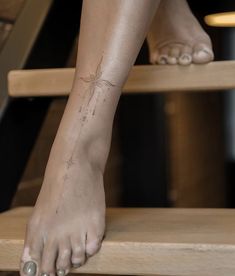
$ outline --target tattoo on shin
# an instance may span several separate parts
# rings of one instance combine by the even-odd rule
[[[73,161],[73,157],[72,155],[68,161],[66,161],[67,166],[67,170],[68,169],[75,164],[74,159]]]
[[[88,102],[86,106],[86,108],[87,108],[91,100],[94,96],[95,95],[95,91],[97,91],[96,94],[97,94],[95,106],[92,112],[92,115],[96,114],[95,113],[96,108],[100,95],[100,90],[106,87],[109,89],[110,87],[114,87],[116,86],[109,81],[102,78],[102,73],[101,66],[103,58],[103,56],[102,56],[100,61],[95,72],[95,74],[90,74],[89,77],[81,77],[79,78],[85,82],[90,84],[88,89],[85,92],[85,94],[88,94]],[[79,112],[81,112],[82,109],[80,108]],[[99,90],[96,89],[99,88]]]
[[[88,118],[89,110],[88,111],[88,106],[92,98],[95,97],[95,102],[94,106],[91,111],[92,116],[96,115],[95,114],[97,105],[99,101],[100,95],[100,94],[104,88],[111,89],[109,88],[117,86],[113,84],[109,81],[102,78],[102,73],[101,66],[103,58],[103,56],[102,56],[100,61],[95,72],[95,74],[90,74],[89,77],[80,77],[81,80],[85,82],[90,84],[88,88],[85,92],[85,95],[88,95],[88,101],[86,105],[85,106],[85,111],[81,119],[82,123],[80,131],[80,133],[82,129],[85,122]],[[64,176],[63,177],[63,182],[65,183],[69,178],[67,172],[69,169],[73,167],[76,162],[74,161],[75,148],[74,148],[70,158],[66,161],[66,165],[67,171],[66,171]],[[82,105],[79,109],[79,114],[83,109]],[[105,103],[106,99],[104,96],[103,103],[104,101]]]

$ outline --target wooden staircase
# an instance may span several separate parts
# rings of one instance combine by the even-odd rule
[[[171,92],[211,91],[229,89],[235,88],[235,61],[221,61],[217,62],[213,62],[206,65],[175,66],[169,65],[144,65],[134,66],[124,87],[123,92],[126,93],[142,93]],[[15,97],[57,96],[61,96],[68,95],[71,89],[74,73],[75,71],[73,67],[68,69],[57,69],[19,70],[11,71],[8,76],[8,91],[10,96]]]
[[[89,259],[84,266],[72,271],[78,273],[114,274],[121,275],[136,275],[213,276],[235,276],[235,209],[192,209],[170,208],[163,209],[159,208],[108,208],[107,213],[107,228],[106,235],[99,253]],[[123,91],[125,93],[151,93],[162,92],[215,91],[235,88],[235,61],[224,61],[222,62],[213,62],[207,65],[173,66],[135,66],[131,72]],[[13,97],[59,96],[68,95],[71,88],[75,69],[21,70],[11,71],[8,76],[8,87],[9,95]],[[19,269],[19,261],[23,245],[26,223],[31,212],[32,208],[17,208],[0,215],[0,270],[13,271]]]
[[[99,252],[88,260],[85,265],[77,269],[73,269],[72,272],[83,273],[130,275],[142,275],[207,276],[234,276],[235,272],[235,210],[229,209],[192,209],[170,208],[108,208],[106,222],[107,222],[106,235]],[[20,257],[23,246],[23,241],[25,233],[26,222],[32,210],[31,208],[18,208],[0,215],[0,270],[9,270],[13,271],[18,270]]]

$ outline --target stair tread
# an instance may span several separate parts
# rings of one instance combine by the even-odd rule
[[[134,66],[124,87],[123,92],[126,93],[145,93],[168,92],[172,92],[177,91],[181,92],[200,91],[215,91],[235,88],[235,80],[234,76],[235,72],[235,61],[218,61],[203,65],[195,65],[193,64],[188,66],[168,65],[142,65]],[[8,77],[8,91],[10,96],[15,97],[53,96],[63,96],[68,95],[71,90],[75,68],[62,68],[60,69],[40,69],[14,70],[9,72]]]
[[[235,255],[235,210],[231,209],[206,209],[160,208],[108,208],[106,214],[106,234],[99,253],[89,259],[87,264],[72,272],[112,274],[153,275],[187,275],[198,276],[203,271],[203,275],[212,275],[217,276],[224,274],[227,276],[234,275],[235,271],[235,265],[234,261]],[[29,216],[32,211],[30,207],[12,209],[11,211],[0,214],[0,270],[18,270],[19,259],[22,249],[26,223]]]

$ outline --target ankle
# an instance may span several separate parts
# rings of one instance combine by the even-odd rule
[[[96,170],[100,170],[103,174],[104,171],[110,148],[110,139],[104,139],[106,138],[102,135],[93,135],[93,137],[84,141],[81,145],[80,147],[80,151],[81,153],[82,151],[81,158],[83,154],[88,163],[89,161],[90,166]]]

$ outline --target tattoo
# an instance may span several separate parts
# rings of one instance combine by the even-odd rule
[[[109,87],[114,87],[116,86],[109,81],[104,79],[102,79],[102,75],[101,64],[103,59],[103,55],[97,67],[95,74],[90,74],[90,76],[88,77],[80,77],[80,79],[87,83],[90,83],[90,87],[88,89],[89,99],[87,105],[88,106],[95,93],[95,91],[97,87],[101,89],[106,86],[106,87],[111,88]],[[94,116],[99,96],[99,92],[98,90],[97,98],[94,109],[92,113]],[[81,110],[80,108],[79,113]]]
[[[100,90],[105,87],[107,87],[110,91],[110,87],[114,87],[116,86],[109,81],[104,79],[102,79],[102,75],[101,64],[103,59],[103,55],[100,61],[95,72],[95,74],[90,74],[90,76],[88,77],[81,77],[79,78],[85,82],[90,84],[88,89],[85,91],[85,95],[86,95],[88,91],[88,102],[85,107],[85,112],[81,119],[82,123],[78,137],[79,137],[82,130],[84,124],[88,117],[89,109],[88,111],[88,106],[91,100],[94,97],[96,88],[100,88],[97,92],[96,94],[95,105],[91,113],[93,117],[95,114],[100,95]],[[75,163],[74,158],[75,151],[74,147],[71,157],[66,162],[66,166],[68,171]],[[67,172],[63,177],[63,184],[66,184],[65,183],[69,178]],[[78,109],[80,114],[83,108],[82,106]],[[103,102],[107,101],[104,97]],[[57,212],[59,210],[56,210],[56,214]]]
[[[64,183],[67,179],[68,181],[68,177],[69,178],[67,174],[66,173],[63,177]]]
[[[73,161],[73,157],[72,155],[68,161],[66,161],[67,166],[67,170],[68,169],[75,164],[74,159]]]

